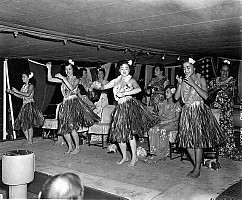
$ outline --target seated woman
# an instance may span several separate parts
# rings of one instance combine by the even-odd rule
[[[176,90],[176,88],[175,87],[171,85],[167,85],[165,89],[165,98],[166,98],[163,102],[159,104],[159,113],[158,113],[160,121],[148,131],[150,147],[150,153],[153,155],[146,158],[145,161],[151,164],[157,163],[160,160],[164,160],[166,157],[168,153],[169,145],[169,132],[178,130],[178,125],[181,108],[179,102],[174,103],[174,98],[173,96]]]
[[[86,68],[82,68],[79,70],[80,72],[79,84],[78,89],[79,87],[78,97],[79,97],[92,109],[96,108],[95,107],[95,106],[91,100],[90,99],[90,90],[92,82],[89,78],[88,80],[87,74],[87,70]]]
[[[104,68],[100,68],[98,69],[97,70],[97,80],[93,82],[90,88],[90,91],[92,91],[92,96],[91,101],[94,102],[95,106],[94,112],[101,117],[101,113],[103,108],[110,103],[108,101],[107,91],[105,90],[101,91],[96,89],[96,85],[101,84],[101,85],[105,85],[109,82],[103,78],[105,78],[105,70]]]

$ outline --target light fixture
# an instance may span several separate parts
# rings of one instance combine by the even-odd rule
[[[151,54],[147,51],[146,54],[148,56]]]
[[[177,59],[179,62],[180,60],[180,54]]]
[[[165,58],[165,53],[161,59],[164,60]]]
[[[231,61],[227,59],[226,59],[222,61],[224,62],[223,63],[230,65],[231,63]]]
[[[13,34],[15,39],[18,35],[18,31],[14,31]]]
[[[64,41],[63,39],[63,43],[65,46],[67,42],[66,38]]]
[[[128,52],[128,48],[127,47],[124,51],[124,53],[127,53]]]
[[[101,45],[97,45],[97,50],[99,51],[101,47]]]

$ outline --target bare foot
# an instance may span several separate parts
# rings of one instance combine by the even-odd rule
[[[127,166],[131,167],[135,165],[138,161],[138,159],[137,157],[134,161],[133,158],[131,161]]]
[[[27,143],[28,145],[32,145],[34,143],[32,141],[28,141]]]
[[[123,158],[123,159],[117,162],[117,164],[121,165],[122,164],[125,162],[128,162],[130,160],[127,158]]]
[[[193,178],[198,178],[200,175],[200,170],[195,170],[193,174]]]
[[[70,154],[76,154],[80,152],[80,150],[81,149],[77,148],[75,150],[70,152]]]
[[[189,178],[191,175],[192,174],[194,173],[195,169],[195,167],[193,170],[189,172],[189,173],[185,176]]]
[[[65,153],[64,151],[64,154],[70,154],[72,151],[72,149],[68,149]]]
[[[191,178],[198,178],[200,175],[200,170],[195,170],[189,173],[188,174],[186,177]]]

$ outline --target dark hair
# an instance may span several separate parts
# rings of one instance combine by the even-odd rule
[[[83,75],[83,72],[86,71],[87,73],[87,69],[85,68],[81,68],[79,69],[80,73],[80,77],[84,76]]]
[[[84,187],[78,175],[77,175],[73,173],[62,173],[64,174],[59,174],[52,177],[47,180],[43,186],[43,187],[40,194],[40,199],[63,199],[78,200],[78,199],[82,200],[84,196]]]
[[[32,78],[29,78],[29,83],[33,85],[35,88],[36,84],[36,79],[34,78],[34,74]],[[34,73],[28,70],[25,70],[21,73],[27,75],[29,77],[31,73]]]
[[[134,75],[135,71],[135,70],[134,66],[129,64],[128,61],[129,60],[122,60],[118,62],[117,65],[116,70],[116,74],[117,76],[120,75],[120,71],[119,73],[120,68],[123,64],[127,64],[128,65],[130,70],[129,74],[132,76]],[[133,64],[133,61],[132,62]]]
[[[183,65],[186,61],[187,62],[191,64],[192,64],[195,69],[195,71],[194,69],[195,73],[198,73],[202,75],[203,73],[202,74],[203,68],[202,70],[201,63],[200,65],[198,61],[197,63],[194,59],[195,63],[193,64],[190,62],[189,62],[189,58],[185,58],[187,59],[184,59]]]
[[[221,66],[220,72],[224,66],[227,66],[229,70],[229,74],[230,73],[230,69],[231,65],[227,63],[225,63],[223,62]]]
[[[194,59],[195,63],[193,64],[188,60],[192,58],[186,58],[181,61],[183,61],[182,64],[182,70],[183,68],[184,63],[188,63],[187,62],[191,64],[193,66],[194,70],[195,73],[199,73],[202,74],[202,69],[199,65],[199,62],[196,62]],[[183,74],[183,79],[185,75],[186,74]]]
[[[161,63],[157,63],[156,65],[155,63],[154,71],[156,67],[157,69],[157,66],[160,70],[160,71],[164,73],[165,69],[163,65]]]
[[[166,99],[166,90],[169,89],[175,88],[176,89],[175,85],[166,85],[166,86],[164,90],[165,96]],[[176,101],[173,93],[172,95],[172,99],[175,104]]]
[[[96,76],[98,76],[98,72],[100,71],[103,72],[105,78],[105,69],[103,68],[98,68],[96,72]]]
[[[193,65],[195,67],[193,68],[197,68],[198,64],[198,62],[197,62],[192,58],[184,58],[182,61],[182,67],[183,65],[183,64],[187,62]],[[189,59],[192,59],[196,62],[193,64],[189,61]]]
[[[73,70],[73,75],[76,76],[77,74],[77,70],[78,70],[76,66],[69,62],[69,61],[70,60],[66,61],[61,65],[61,70],[60,74],[64,76],[68,76],[67,75],[65,71],[65,67],[71,65]]]

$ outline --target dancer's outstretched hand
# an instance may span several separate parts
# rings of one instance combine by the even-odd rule
[[[52,65],[51,62],[47,62],[46,65],[47,69],[51,69]]]
[[[195,83],[191,77],[185,77],[184,82],[188,84],[193,87],[194,87]]]
[[[176,78],[178,82],[178,84],[181,84],[182,82],[183,81],[181,76],[176,75]]]

